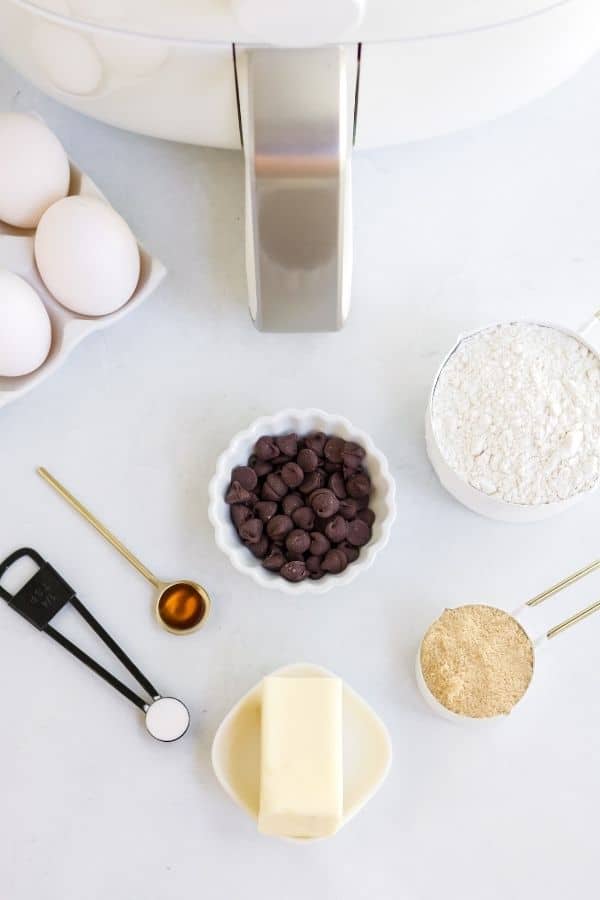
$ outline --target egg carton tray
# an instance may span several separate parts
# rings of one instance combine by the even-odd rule
[[[30,374],[18,377],[0,377],[0,408],[16,400],[34,388],[64,364],[71,353],[88,335],[112,325],[141,305],[159,285],[167,271],[160,261],[149,255],[138,241],[141,263],[139,280],[133,295],[125,305],[115,312],[101,317],[88,317],[77,314],[65,308],[55,300],[45,287],[39,275],[34,256],[34,230],[15,229],[0,222],[0,267],[5,268],[24,278],[36,291],[41,298],[50,317],[52,328],[52,340],[49,355],[40,368]],[[98,198],[108,202],[102,193],[88,176],[71,163],[71,174],[69,195],[80,195]]]

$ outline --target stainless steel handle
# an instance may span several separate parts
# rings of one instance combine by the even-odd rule
[[[236,63],[246,174],[246,253],[251,315],[260,330],[282,332],[333,331],[341,327],[348,313],[351,275],[351,156],[357,72],[357,47],[333,46],[311,49],[236,48]]]

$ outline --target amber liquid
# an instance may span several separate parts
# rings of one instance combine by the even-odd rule
[[[177,583],[165,589],[160,598],[158,608],[160,618],[169,628],[179,631],[186,631],[199,625],[206,614],[206,601],[193,585],[184,583]]]

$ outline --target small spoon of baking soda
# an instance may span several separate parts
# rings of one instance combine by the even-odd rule
[[[140,574],[150,582],[157,591],[155,611],[158,622],[170,633],[181,635],[189,634],[198,629],[204,624],[210,612],[211,602],[209,595],[203,586],[195,582],[182,579],[176,581],[166,582],[160,580],[105,526],[53,476],[42,466],[36,470],[40,476],[117,550]]]

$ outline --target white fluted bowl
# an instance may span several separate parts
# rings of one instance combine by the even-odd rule
[[[375,446],[369,435],[357,428],[344,417],[330,414],[318,409],[286,409],[275,415],[262,417],[234,436],[228,447],[218,458],[216,472],[209,485],[209,517],[215,531],[216,543],[239,572],[246,574],[262,587],[279,590],[289,594],[322,594],[334,588],[347,585],[372,565],[377,555],[387,544],[396,514],[395,486],[386,458]],[[373,487],[370,504],[376,516],[370,542],[362,548],[359,558],[338,575],[329,574],[318,580],[307,579],[297,583],[288,582],[277,573],[268,572],[240,541],[230,517],[230,508],[224,499],[231,479],[231,471],[237,465],[246,465],[258,438],[263,435],[277,435],[293,432],[304,435],[312,431],[320,431],[360,444],[366,451],[365,465],[370,476]]]

